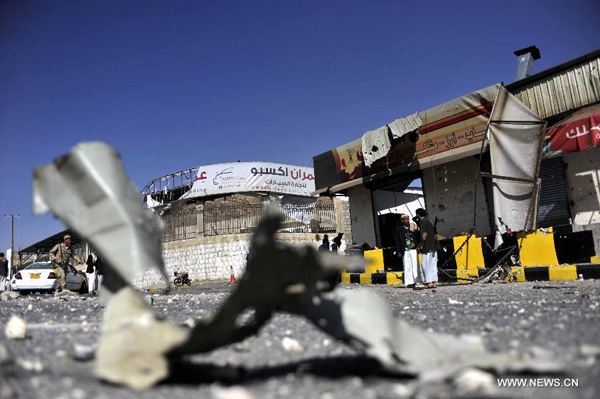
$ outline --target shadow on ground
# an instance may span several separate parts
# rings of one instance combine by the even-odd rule
[[[163,385],[199,385],[215,383],[230,385],[263,381],[275,377],[285,376],[291,373],[300,374],[310,374],[316,377],[333,379],[344,378],[351,376],[367,377],[371,376],[388,377],[398,380],[398,375],[392,376],[381,368],[377,361],[363,356],[339,356],[337,357],[315,358],[273,366],[250,368],[235,366],[219,366],[206,362],[195,362],[188,360],[180,360],[172,363],[172,371],[169,379],[162,382]]]

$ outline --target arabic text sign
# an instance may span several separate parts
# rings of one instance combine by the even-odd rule
[[[563,121],[558,123],[555,127],[550,128],[547,134],[547,138],[550,139],[550,151],[554,152],[558,151],[569,152],[583,151],[589,148],[600,146],[600,105],[585,108],[577,112],[570,117]]]
[[[263,162],[237,162],[211,165],[199,168],[193,185],[190,191],[185,194],[182,198],[189,198],[241,192],[254,192],[261,191],[304,196],[308,196],[315,191],[314,174],[313,168]]]

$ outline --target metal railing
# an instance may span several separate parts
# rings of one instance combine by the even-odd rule
[[[260,204],[236,205],[222,205],[218,204],[214,206],[205,206],[204,211],[203,226],[204,236],[210,236],[232,234],[247,233],[252,232],[254,228],[262,217],[263,209]]]
[[[176,214],[171,214],[163,216],[164,227],[162,237],[162,241],[165,242],[181,240],[195,238],[202,235],[200,230],[198,228],[198,223],[199,215],[203,214],[199,209]]]
[[[195,238],[201,236],[213,236],[231,234],[251,233],[264,215],[265,208],[260,204],[228,205],[221,204],[205,205],[204,209],[188,211],[180,213],[163,216],[164,226],[162,241],[167,242]],[[284,217],[282,226],[278,232],[295,233],[327,233],[336,231],[336,212],[334,206],[315,206],[315,204],[303,205],[284,204],[280,206],[280,210]]]

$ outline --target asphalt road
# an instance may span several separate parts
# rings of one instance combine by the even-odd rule
[[[430,398],[479,397],[502,398],[598,398],[600,392],[600,281],[571,281],[438,287],[435,291],[429,290],[415,291],[393,286],[342,285],[344,289],[375,291],[384,297],[398,316],[426,329],[454,334],[465,333],[482,335],[489,349],[532,353],[566,363],[567,375],[529,376],[525,378],[576,379],[579,387],[545,388],[499,388],[493,375],[475,376],[475,385],[459,378],[424,384],[412,379],[393,377],[380,372],[375,362],[356,353],[343,344],[336,342],[301,318],[285,314],[276,315],[254,338],[207,354],[190,357],[175,369],[171,379],[150,390],[138,392],[100,382],[93,375],[94,362],[75,360],[81,349],[91,346],[98,340],[103,307],[97,297],[85,295],[56,299],[51,295],[27,295],[0,303],[0,363],[0,398],[112,399],[143,398],[229,398],[233,399],[270,398]],[[187,289],[178,289],[167,295],[153,295],[155,309],[174,323],[184,323],[210,315],[229,294],[231,285],[218,283],[203,283]],[[23,340],[8,339],[3,332],[11,315],[18,315],[28,322],[27,338]],[[300,344],[291,350],[284,349],[283,342],[286,336]]]

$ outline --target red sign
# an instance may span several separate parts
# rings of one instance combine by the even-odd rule
[[[206,172],[204,171],[198,173],[195,179],[195,181],[201,180],[205,180],[207,179]]]
[[[550,140],[550,152],[572,152],[583,151],[589,148],[600,146],[600,104],[581,109],[566,119],[558,123],[549,129],[545,138]]]

